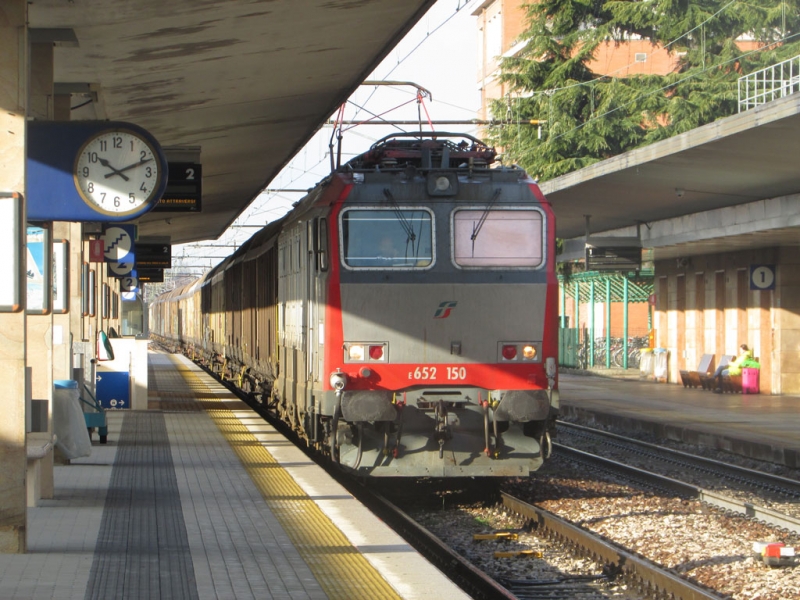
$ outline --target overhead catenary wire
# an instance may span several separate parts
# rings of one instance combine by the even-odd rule
[[[277,187],[273,180],[269,187],[262,191],[262,195],[249,208],[248,214],[237,219],[242,225],[246,225],[249,219],[265,215],[283,213],[291,209],[292,200],[279,194],[271,194],[268,190]],[[459,0],[455,10],[429,30],[422,39],[401,57],[397,61],[381,79],[386,80],[402,65],[409,59],[418,52],[419,48],[443,27],[459,14],[473,6],[481,0]],[[293,183],[311,174],[316,175],[318,181],[329,173],[320,174],[314,173],[315,169],[325,162],[327,156],[323,156],[315,164],[308,168],[297,167],[297,157],[293,158],[284,168],[284,172],[297,172],[296,176],[292,177],[289,182],[281,186],[289,189]],[[239,239],[243,228],[240,226],[228,228],[222,238],[226,240]],[[353,130],[348,134],[362,137],[373,143],[377,139]],[[363,107],[350,103],[357,108],[353,120],[355,121]],[[277,206],[271,206],[275,201],[277,197],[285,202]],[[424,105],[420,105],[419,110],[424,109],[429,121],[431,120]],[[373,91],[363,104],[367,104],[375,92]],[[344,103],[340,109],[343,118]],[[416,94],[414,99],[410,100],[409,104],[416,101]],[[350,153],[341,152],[342,157]],[[444,101],[442,104],[452,106]]]

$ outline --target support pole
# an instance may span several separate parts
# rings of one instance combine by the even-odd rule
[[[606,300],[605,298],[606,306],[606,317],[605,321],[606,325],[606,368],[610,368],[611,364],[611,286],[610,279],[606,277]]]
[[[579,307],[580,300],[579,287],[579,282],[575,280],[574,294],[574,298],[575,308],[574,312],[575,322],[575,344],[576,352],[580,347],[580,330]]]
[[[595,363],[595,308],[594,301],[595,283],[593,279],[590,283],[589,310],[589,366],[593,367]]]
[[[629,334],[628,330],[629,322],[628,304],[629,292],[628,287],[629,281],[626,275],[623,282],[623,311],[624,319],[623,342],[623,368],[628,369],[628,340]]]

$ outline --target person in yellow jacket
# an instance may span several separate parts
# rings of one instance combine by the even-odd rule
[[[722,393],[722,384],[724,376],[729,375],[740,375],[743,363],[752,357],[752,353],[746,344],[742,344],[740,347],[740,352],[736,359],[726,365],[721,365],[715,370],[714,377],[717,381],[717,385],[713,393]]]

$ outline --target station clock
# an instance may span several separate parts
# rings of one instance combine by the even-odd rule
[[[133,130],[118,128],[93,132],[77,153],[73,172],[75,185],[81,197],[92,209],[108,215],[123,216],[137,214],[159,200],[163,175],[156,148],[146,137]]]

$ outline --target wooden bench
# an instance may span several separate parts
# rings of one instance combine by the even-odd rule
[[[693,388],[700,387],[705,387],[701,381],[701,377],[707,377],[713,374],[714,370],[714,354],[704,354],[702,356],[697,369],[693,371],[685,370],[680,370],[680,376],[684,387],[689,387]]]
[[[42,496],[42,468],[41,463],[43,459],[53,452],[56,435],[44,432],[37,433],[28,433],[26,437],[26,454],[27,458],[26,481],[27,507],[36,507]]]
[[[742,393],[742,380],[741,375],[724,375],[722,383],[722,391],[725,393]]]
[[[701,385],[704,390],[715,390],[717,383],[716,379],[712,374],[716,371],[712,369],[711,373],[707,375],[700,375],[700,379]],[[737,358],[733,355],[722,355],[720,359],[720,365],[723,369],[731,362]]]

